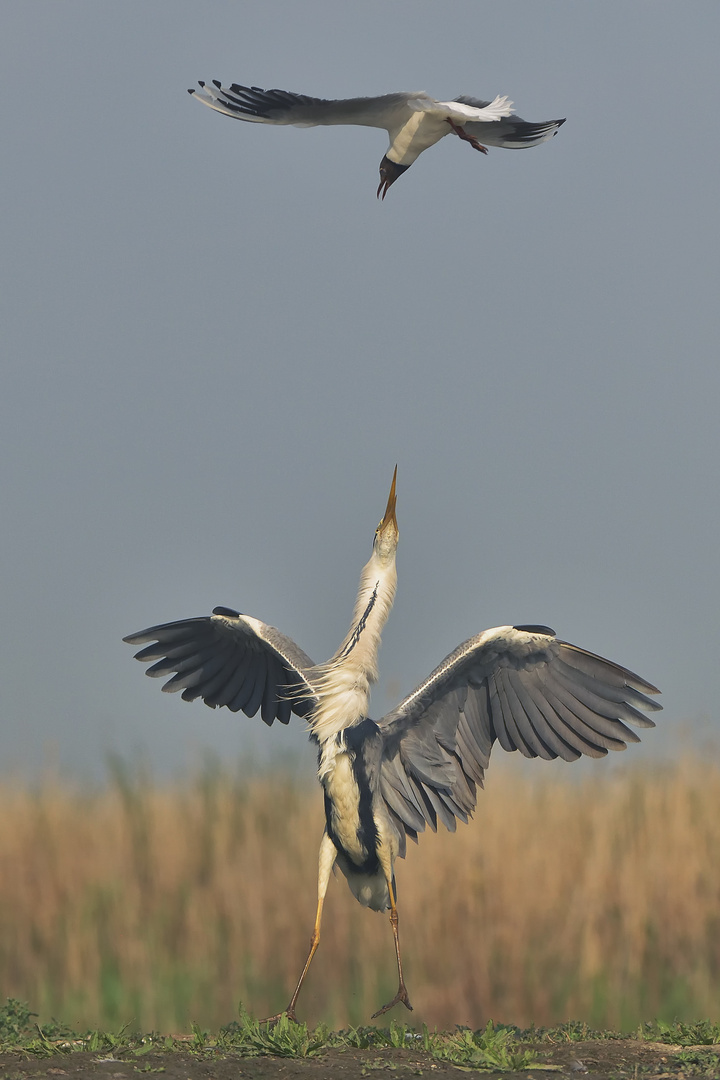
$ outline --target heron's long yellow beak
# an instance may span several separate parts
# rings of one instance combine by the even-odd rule
[[[394,471],[392,483],[385,513],[378,529],[382,530],[392,522],[396,530],[398,529],[396,515],[396,486],[397,464]]]

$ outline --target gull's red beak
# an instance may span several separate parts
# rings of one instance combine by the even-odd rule
[[[380,164],[380,183],[377,190],[377,197],[379,198],[382,192],[383,201],[390,187],[410,166],[401,165],[391,161],[385,155]]]

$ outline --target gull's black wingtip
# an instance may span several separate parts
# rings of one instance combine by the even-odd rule
[[[216,88],[221,89],[222,89],[222,87],[221,82],[215,79],[211,80],[216,87]]]
[[[188,91],[187,91],[190,95],[194,95],[195,94],[195,90],[192,88],[188,88]]]

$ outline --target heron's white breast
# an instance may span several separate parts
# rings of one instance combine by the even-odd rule
[[[319,703],[309,719],[309,725],[313,733],[323,747],[319,776],[322,782],[325,773],[326,763],[331,761],[335,753],[335,737],[351,724],[367,714],[370,690],[368,675],[351,660],[346,660],[342,666],[329,667],[318,687]],[[362,657],[358,655],[358,663],[362,664]]]
[[[337,748],[326,765],[327,770],[323,778],[323,785],[331,804],[332,827],[339,842],[348,854],[359,862],[363,862],[367,854],[357,838],[360,825],[359,807],[360,793],[353,771],[350,756],[344,751]]]

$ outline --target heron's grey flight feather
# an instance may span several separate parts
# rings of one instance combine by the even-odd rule
[[[616,707],[614,713],[608,713],[607,708],[593,709],[585,699],[588,691],[581,685],[576,692],[575,686],[549,672],[545,684],[563,705],[567,707],[577,718],[583,721],[598,735],[603,735],[613,740],[620,738],[624,741],[639,742],[639,737],[622,723],[621,717],[626,715],[627,706],[623,703]]]
[[[548,722],[537,704],[528,684],[516,671],[510,669],[506,672],[508,683],[517,702],[517,707],[525,713],[542,746],[546,748],[547,754],[546,759],[553,759],[557,757],[569,761],[577,759],[581,754],[570,747],[561,739]]]
[[[495,679],[501,694],[501,699],[504,703],[504,709],[514,720],[518,734],[525,745],[525,749],[517,745],[525,757],[539,757],[546,760],[551,759],[555,756],[544,743],[525,712],[516,693],[510,676],[512,672],[507,669],[502,669],[496,673]]]
[[[641,706],[648,701],[643,695],[626,684],[621,688],[615,686],[598,678],[593,678],[577,668],[571,668],[559,659],[553,666],[553,676],[566,686],[571,687],[575,697],[600,715],[612,718],[619,716],[641,727],[652,727],[653,723],[629,703],[635,702]],[[657,703],[651,702],[653,710],[660,708]],[[599,683],[603,684],[599,694]]]
[[[247,692],[242,689],[246,683],[248,672],[254,656],[253,652],[248,649],[242,659],[228,671],[228,677],[223,687],[211,694],[206,695],[204,701],[211,707],[218,707],[225,706],[233,712],[239,711],[243,702],[247,697]]]
[[[262,718],[269,726],[277,719],[286,724],[292,712],[305,717],[317,702],[311,672],[314,663],[295,643],[273,627],[226,608],[216,608],[213,615],[154,626],[123,639],[130,644],[154,643],[136,653],[136,658],[144,662],[156,660],[146,673],[155,677],[175,673],[162,688],[169,692],[180,690],[185,701],[201,698],[211,707],[226,706],[233,711],[243,711],[251,717],[260,707]]]
[[[645,695],[657,693],[656,688],[627,669],[557,639],[548,629],[532,632],[502,626],[485,632],[460,645],[401,703],[378,722],[385,739],[380,789],[383,794],[392,789],[388,804],[404,824],[418,832],[418,811],[434,830],[438,816],[447,827],[450,815],[463,819],[475,809],[476,784],[481,783],[493,743],[497,740],[508,751],[518,750],[528,757],[575,759],[581,755],[600,757],[639,738],[622,721],[653,727],[653,721],[638,712],[636,706],[647,711],[662,708]]]

